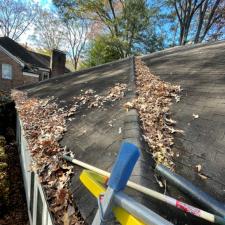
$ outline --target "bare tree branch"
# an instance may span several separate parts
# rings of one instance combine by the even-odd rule
[[[186,44],[188,37],[191,24],[192,24],[193,18],[197,11],[206,0],[200,0],[202,1],[194,0],[174,0],[173,3],[179,22],[180,26],[180,31],[179,44],[182,45]]]
[[[64,32],[65,39],[65,43],[68,43],[67,52],[73,64],[74,68],[74,70],[77,70],[79,61],[82,53],[84,49],[87,40],[88,34],[88,25],[86,21],[82,20],[71,19],[65,22],[66,28],[67,28],[65,34]]]
[[[36,5],[34,4],[27,5],[26,3],[16,0],[1,0],[0,3],[0,34],[4,36],[7,36],[15,40],[16,40],[27,30],[28,30],[30,25],[33,21],[35,17],[35,13],[34,9]]]

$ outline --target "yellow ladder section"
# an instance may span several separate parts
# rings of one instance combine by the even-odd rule
[[[88,190],[97,198],[99,198],[100,195],[105,193],[106,189],[106,185],[108,178],[91,171],[87,170],[83,170],[80,176],[80,179],[81,181]],[[124,209],[120,207],[116,206],[114,206],[112,210],[114,214],[115,217],[120,224],[125,225],[145,225],[144,223],[130,214]]]

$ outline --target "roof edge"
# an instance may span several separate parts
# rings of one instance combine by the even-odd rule
[[[12,59],[23,67],[24,67],[25,63],[24,65],[24,62],[12,54],[6,49],[2,46],[0,44],[0,51],[2,51],[6,54]]]
[[[130,59],[130,57],[125,58],[121,59],[118,60],[103,64],[95,66],[90,68],[84,69],[77,71],[73,72],[65,73],[61,75],[56,76],[46,80],[41,81],[37,83],[31,84],[23,85],[16,87],[17,90],[22,89],[31,88],[38,85],[49,82],[51,80],[56,80],[61,79],[68,76],[80,76],[86,73],[94,71],[94,70],[103,68],[111,65],[112,66],[120,62],[126,61]]]
[[[207,46],[211,46],[219,44],[225,42],[225,40],[222,40],[218,41],[213,41],[205,43],[190,44],[177,46],[172,47],[163,49],[164,50],[158,51],[144,55],[139,56],[136,58],[140,58],[144,60],[145,60],[145,58],[153,57],[158,56],[158,57],[166,55],[168,55],[180,52],[181,51],[186,51],[191,50],[195,48],[199,48]]]

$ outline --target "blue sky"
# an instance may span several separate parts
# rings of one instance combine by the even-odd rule
[[[48,9],[52,7],[52,0],[34,0],[35,2],[40,4],[43,8],[48,8]]]
[[[20,43],[24,44],[28,44],[30,46],[36,47],[34,46],[33,46],[33,42],[29,39],[30,33],[31,35],[33,31],[34,33],[34,27],[32,26],[30,26],[28,30],[24,33],[22,35],[19,40]],[[50,10],[53,8],[52,0],[21,0],[26,2],[30,3],[28,2],[33,2],[37,3],[43,8]]]

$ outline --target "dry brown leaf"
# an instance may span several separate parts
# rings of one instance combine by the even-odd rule
[[[201,179],[206,180],[209,178],[205,175],[200,173],[197,174],[199,175]]]
[[[154,175],[155,178],[159,186],[162,188],[164,187],[163,183],[160,181],[156,175]]]
[[[157,163],[162,163],[171,168],[175,166],[172,160],[174,154],[171,147],[174,143],[172,133],[183,133],[183,131],[174,128],[175,121],[168,117],[169,108],[172,103],[172,100],[175,99],[176,103],[180,101],[179,93],[181,90],[180,86],[172,85],[170,83],[160,80],[160,78],[152,74],[147,66],[140,59],[136,59],[135,61],[136,77],[137,95],[136,99],[130,102],[125,103],[124,107],[127,109],[136,108],[139,114],[143,132],[144,133],[143,137],[148,144],[152,151],[153,157]]]
[[[197,170],[198,174],[202,169],[202,166],[199,164],[195,166]]]
[[[193,113],[192,115],[194,119],[198,119],[200,117],[198,116],[200,115],[196,114]]]
[[[63,224],[64,225],[70,225],[70,223],[69,216],[67,212],[64,212],[63,219],[62,218]]]
[[[74,101],[74,106],[71,107],[68,112],[68,116],[70,116],[74,114],[84,106],[86,106],[89,108],[101,108],[103,107],[105,103],[114,102],[124,97],[127,86],[126,84],[117,83],[114,85],[115,86],[108,89],[106,95],[99,95],[92,89],[88,89],[83,94],[81,90],[81,94],[78,96],[74,97],[75,103]]]
[[[134,107],[134,103],[132,102],[126,102],[124,105],[125,108],[130,109]]]
[[[165,118],[165,122],[169,125],[173,125],[176,124],[176,121],[170,118],[168,119],[169,118]]]
[[[68,116],[68,112],[60,109],[56,103],[52,102],[52,98],[46,99],[28,98],[26,93],[18,91],[13,91],[12,96],[16,104],[16,107],[20,117],[28,144],[29,149],[32,155],[32,164],[30,165],[30,169],[38,173],[40,181],[49,201],[49,207],[52,212],[57,225],[63,224],[63,218],[66,220],[64,216],[67,212],[68,203],[72,202],[72,197],[69,192],[70,177],[72,173],[72,166],[67,165],[60,157],[65,150],[65,148],[60,147],[58,141],[63,136],[66,131],[66,122],[65,118]],[[71,217],[74,223],[81,224],[75,215],[75,210],[74,213]],[[76,109],[71,109],[71,113],[76,111]],[[87,99],[81,99],[84,103]]]
[[[91,89],[85,90],[87,91],[81,90],[82,94],[74,98],[74,103],[70,109],[65,109],[59,108],[57,104],[53,102],[53,98],[40,99],[36,98],[28,98],[25,92],[13,90],[12,97],[16,103],[16,107],[23,125],[23,127],[28,144],[29,149],[31,153],[33,161],[30,169],[38,173],[40,181],[46,193],[48,199],[50,199],[49,205],[57,225],[68,220],[66,210],[68,206],[72,201],[72,197],[69,193],[70,178],[72,173],[72,167],[67,165],[65,162],[62,162],[61,156],[65,149],[59,146],[59,140],[63,138],[63,136],[66,131],[66,118],[73,115],[83,107],[94,108],[102,108],[106,102],[114,102],[124,97],[127,86],[126,84],[117,83],[106,91],[106,95],[103,96],[97,95],[95,90]],[[79,219],[76,218],[75,213],[71,217],[71,224],[79,224]],[[108,124],[112,127],[112,122]],[[72,210],[70,206],[70,215]],[[86,133],[85,129],[82,133]]]

